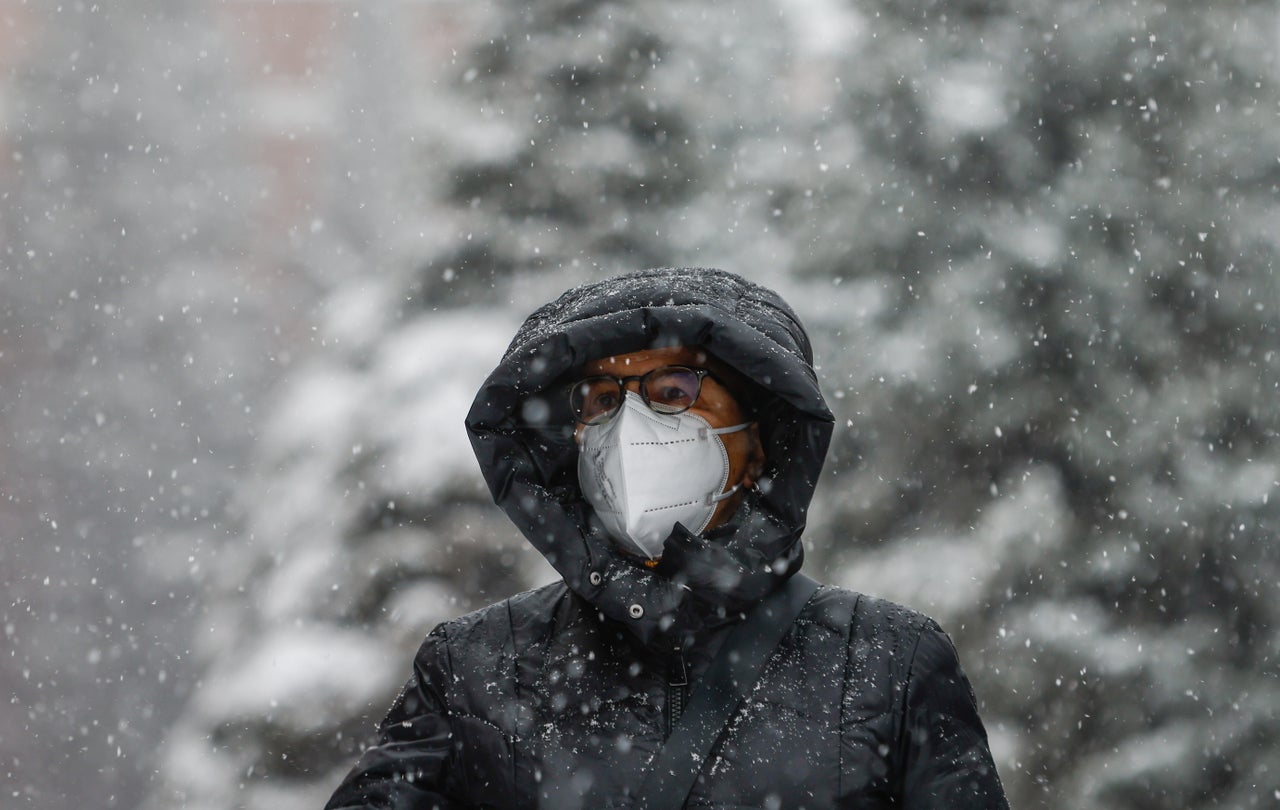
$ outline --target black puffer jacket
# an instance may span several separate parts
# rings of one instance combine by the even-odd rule
[[[807,337],[790,307],[771,292],[720,270],[660,270],[634,274],[573,290],[531,315],[477,396],[466,426],[496,501],[564,579],[442,625],[429,635],[415,659],[413,676],[381,726],[380,744],[366,753],[329,802],[328,808],[632,807],[628,797],[732,623],[800,568],[805,517],[833,424],[818,387]],[[710,755],[686,806],[701,808],[1002,808],[1006,806],[972,694],[948,637],[929,619],[905,608],[837,588],[822,587],[805,608]],[[750,379],[770,470],[727,525],[698,538],[676,528],[655,570],[643,566],[606,539],[577,488],[575,447],[560,384],[587,361],[651,346],[700,345]]]

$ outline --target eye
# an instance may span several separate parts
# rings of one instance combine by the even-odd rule
[[[689,409],[697,399],[699,384],[698,376],[690,369],[672,368],[659,370],[647,381],[646,390],[651,407],[662,412],[678,412]]]
[[[689,401],[689,393],[678,386],[672,385],[663,388],[659,392],[656,398],[663,402],[670,404],[681,404]]]
[[[620,402],[620,398],[617,383],[610,378],[588,378],[577,384],[573,389],[571,401],[578,420],[588,424],[602,420],[616,410]]]
[[[588,404],[588,409],[595,413],[601,413],[609,411],[616,407],[618,398],[616,393],[605,391],[593,395]]]

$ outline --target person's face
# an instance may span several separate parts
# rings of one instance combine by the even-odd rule
[[[723,376],[731,371],[697,347],[669,347],[643,350],[599,359],[588,363],[583,367],[582,376],[606,375],[620,378],[638,376],[663,366],[678,365],[708,369]],[[736,510],[744,491],[755,483],[762,474],[765,459],[757,425],[753,422],[749,428],[720,436],[728,453],[729,463],[728,488],[740,483],[742,489],[734,496],[719,503],[708,526],[710,530],[726,522]],[[740,424],[748,418],[732,394],[716,379],[708,376],[703,379],[698,399],[687,412],[701,416],[713,427],[726,427]],[[627,382],[627,390],[638,393],[639,380]],[[579,437],[584,426],[579,424],[575,432],[575,438]]]

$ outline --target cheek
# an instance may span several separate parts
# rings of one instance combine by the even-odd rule
[[[722,436],[728,456],[731,472],[736,473],[742,469],[745,464],[748,455],[749,445],[748,436],[742,432]]]
[[[742,423],[746,420],[742,411],[735,401],[728,397],[707,397],[705,392],[697,404],[689,411],[705,418],[712,427],[725,427]],[[725,434],[726,441],[731,436],[736,438],[742,434],[740,433]]]

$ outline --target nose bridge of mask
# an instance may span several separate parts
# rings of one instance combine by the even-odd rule
[[[679,430],[681,414],[664,414],[654,410],[646,404],[641,395],[633,391],[625,390],[623,404],[611,419],[615,421],[623,419],[626,411],[670,430]]]
[[[623,404],[610,420],[617,431],[632,434],[639,432],[649,433],[643,429],[653,424],[674,432],[680,431],[686,418],[700,423],[696,428],[696,438],[701,441],[744,430],[750,426],[751,421],[714,429],[705,418],[687,411],[676,414],[664,414],[654,410],[646,404],[640,395],[626,390]],[[623,416],[626,411],[644,418],[644,422],[635,422]],[[623,443],[638,443],[643,441],[640,436],[628,435]],[[662,438],[660,434],[654,434],[653,438],[659,442]]]
[[[694,419],[703,424],[697,428],[697,437],[702,440],[741,431],[749,427],[751,421],[714,429],[704,417],[686,411],[675,414],[666,414],[656,411],[647,405],[639,394],[625,390],[624,402],[610,420],[617,421],[623,414],[623,410],[628,410],[673,431],[681,429],[682,418]]]

